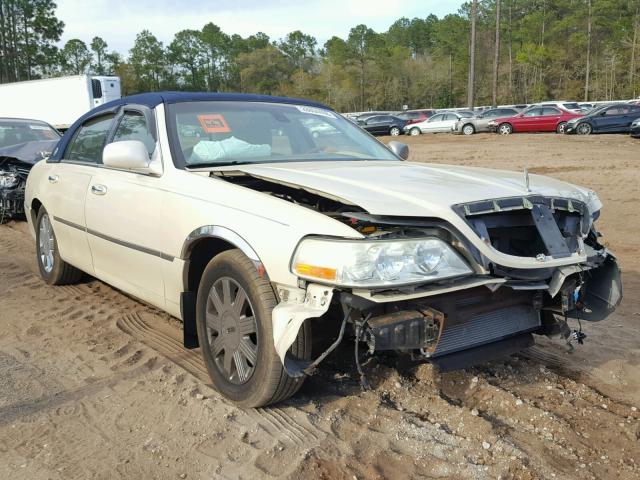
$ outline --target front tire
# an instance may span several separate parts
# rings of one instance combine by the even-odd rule
[[[36,249],[37,261],[41,277],[50,285],[62,285],[76,283],[82,278],[82,272],[64,261],[60,256],[56,237],[52,225],[51,218],[45,208],[41,207],[37,215],[35,228],[36,232]]]
[[[390,135],[393,136],[399,136],[401,132],[399,128],[397,127],[392,127],[390,130]]]
[[[465,135],[471,135],[475,133],[475,129],[473,125],[471,124],[465,124],[462,128],[462,133]]]
[[[566,130],[567,123],[566,122],[562,122],[557,125],[556,132],[558,134],[564,134]]]
[[[576,128],[576,132],[580,135],[588,135],[592,133],[592,127],[589,123],[583,122],[581,124],[580,122]]]
[[[507,123],[501,123],[498,128],[498,132],[502,135],[508,135],[512,133],[513,132],[513,128],[511,124]]]
[[[415,127],[413,128],[411,128],[409,132],[411,136],[417,136],[421,134],[421,132],[419,128]]]
[[[303,378],[291,378],[286,374],[274,345],[271,313],[277,302],[272,286],[264,277],[259,275],[253,263],[239,249],[224,251],[212,259],[205,269],[198,289],[196,319],[198,337],[205,363],[214,387],[223,395],[242,407],[258,407],[281,401],[293,395],[303,383]],[[311,337],[309,327],[305,321],[290,352],[298,358],[309,360],[311,352]]]

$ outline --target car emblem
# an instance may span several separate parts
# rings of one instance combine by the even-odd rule
[[[523,174],[524,178],[524,182],[525,186],[527,192],[531,192],[530,187],[530,180],[528,170],[527,168],[524,168]]]

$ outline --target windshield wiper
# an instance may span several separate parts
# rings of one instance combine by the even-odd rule
[[[221,167],[237,165],[243,165],[257,163],[253,161],[249,161],[233,160],[234,161],[222,162],[216,162],[202,163],[187,165],[184,167],[188,170],[195,170],[205,168]]]

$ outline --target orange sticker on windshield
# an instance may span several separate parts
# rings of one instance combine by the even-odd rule
[[[219,114],[209,114],[205,115],[198,115],[198,119],[205,133],[227,133],[231,131],[223,116]]]

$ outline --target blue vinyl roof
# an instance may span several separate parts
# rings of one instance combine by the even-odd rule
[[[217,101],[260,102],[283,103],[297,105],[303,105],[329,109],[326,105],[314,101],[294,98],[252,94],[232,93],[190,92],[152,92],[133,95],[109,102],[93,109],[82,116],[71,125],[49,159],[53,161],[59,161],[71,138],[79,126],[86,120],[104,111],[113,110],[122,105],[133,104],[154,108],[161,103],[174,103],[198,101]]]

